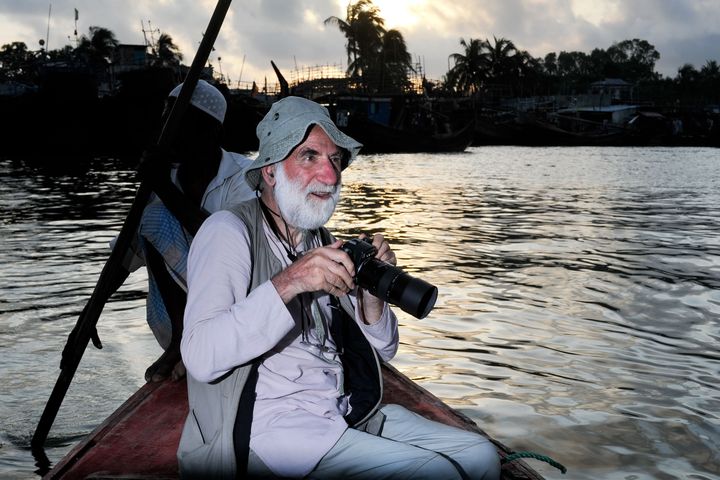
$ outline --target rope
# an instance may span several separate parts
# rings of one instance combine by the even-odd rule
[[[535,453],[535,452],[524,451],[522,452],[517,452],[510,454],[505,457],[501,459],[501,465],[508,463],[521,458],[531,458],[539,460],[547,463],[556,468],[560,470],[562,474],[565,474],[567,471],[566,467],[547,456]]]

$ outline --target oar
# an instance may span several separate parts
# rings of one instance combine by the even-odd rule
[[[31,446],[34,450],[42,448],[62,402],[91,337],[95,337],[95,327],[106,302],[114,292],[120,278],[124,280],[127,274],[123,261],[138,227],[142,213],[151,193],[151,189],[146,181],[142,181],[136,193],[135,198],[113,249],[101,273],[95,288],[79,319],[68,341],[61,364],[61,372],[41,417],[31,441]],[[217,4],[179,94],[159,136],[157,144],[161,147],[168,147],[178,128],[194,91],[200,74],[206,63],[232,0],[218,0]]]

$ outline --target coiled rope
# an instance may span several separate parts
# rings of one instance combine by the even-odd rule
[[[501,465],[508,463],[521,458],[531,458],[539,460],[547,463],[556,468],[560,470],[562,474],[565,474],[567,471],[566,467],[551,458],[547,456],[528,451],[524,451],[522,452],[516,452],[512,453],[501,459]]]

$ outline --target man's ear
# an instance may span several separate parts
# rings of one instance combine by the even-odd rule
[[[261,168],[261,172],[265,183],[270,186],[274,186],[276,181],[275,178],[276,163],[271,165],[265,166]]]

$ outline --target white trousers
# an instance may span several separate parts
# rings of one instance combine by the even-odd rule
[[[500,466],[499,457],[493,444],[481,435],[429,420],[398,405],[385,405],[381,410],[386,418],[379,436],[352,429],[347,430],[332,449],[324,456],[317,466],[307,477],[314,480],[407,479],[449,480],[460,479],[495,480],[500,478]]]

